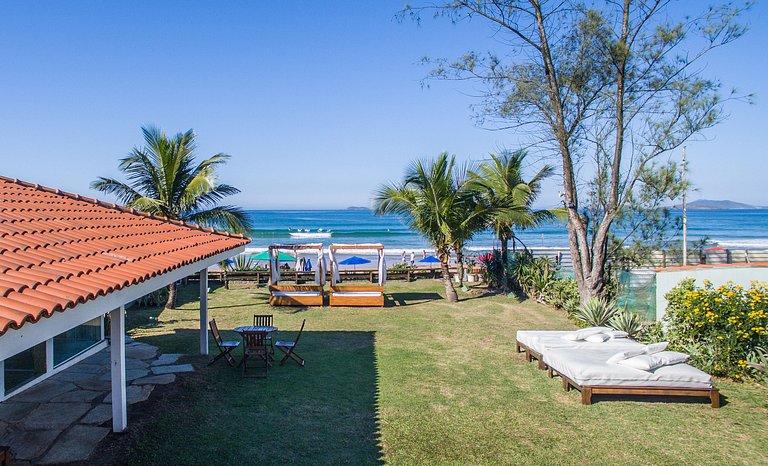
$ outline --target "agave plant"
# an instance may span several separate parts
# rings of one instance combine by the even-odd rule
[[[641,331],[642,327],[642,323],[639,315],[625,308],[619,312],[616,313],[609,323],[609,326],[617,330],[626,332],[631,337],[633,337]]]
[[[585,302],[573,313],[573,317],[589,326],[607,326],[619,311],[619,309],[614,302],[611,302],[601,298],[592,298]]]
[[[241,254],[233,258],[231,263],[226,266],[233,271],[250,271],[256,269],[256,264],[254,260],[250,257],[246,255]]]

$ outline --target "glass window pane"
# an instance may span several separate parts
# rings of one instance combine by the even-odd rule
[[[54,361],[54,367],[64,362],[86,350],[101,341],[101,318],[96,318],[54,337],[53,347]]]
[[[18,387],[30,381],[46,372],[46,354],[45,343],[40,343],[32,348],[28,349],[8,358],[4,362],[4,385],[5,393],[9,393]]]

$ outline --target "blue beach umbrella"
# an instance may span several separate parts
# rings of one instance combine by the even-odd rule
[[[370,260],[356,256],[352,256],[338,263],[341,265],[353,265],[353,270],[356,270],[356,265],[366,264],[371,262]]]
[[[439,259],[432,255],[430,255],[418,261],[418,262],[423,263],[439,263],[440,261]]]

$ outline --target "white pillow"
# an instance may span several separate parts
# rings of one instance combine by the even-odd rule
[[[591,335],[585,338],[585,341],[593,343],[599,343],[604,342],[610,339],[609,335],[602,333],[597,334]]]
[[[644,355],[646,351],[642,348],[635,350],[629,350],[617,353],[609,358],[606,363],[615,364],[620,361],[637,356]]]
[[[645,346],[645,354],[652,355],[650,354],[658,353],[664,351],[667,347],[669,343],[667,342],[658,342],[660,343],[656,343],[650,344]]]
[[[623,331],[615,330],[605,333],[611,337],[609,338],[615,339],[626,338],[628,337],[628,333]]]
[[[592,335],[604,333],[612,330],[607,327],[589,327],[565,334],[562,338],[572,341],[576,341],[583,340]]]
[[[663,365],[662,360],[654,355],[645,354],[618,361],[617,363],[624,366],[645,371],[651,371]]]
[[[661,360],[664,365],[671,365],[685,362],[691,357],[687,354],[678,352],[670,351],[665,351],[654,354],[653,356]]]
[[[663,366],[676,364],[684,362],[688,360],[690,356],[683,353],[668,351],[663,351],[653,354],[646,354],[619,361],[618,364],[645,371],[651,371]]]

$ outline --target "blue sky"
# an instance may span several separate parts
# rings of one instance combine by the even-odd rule
[[[471,49],[481,50],[499,47],[483,23],[453,25],[445,20],[425,19],[420,27],[409,21],[399,23],[392,17],[404,5],[402,1],[205,2],[201,1],[59,2],[0,2],[0,174],[91,196],[105,198],[87,187],[96,176],[119,176],[116,161],[141,141],[140,125],[153,123],[170,133],[195,128],[201,156],[225,151],[234,157],[221,172],[221,179],[244,191],[232,201],[247,208],[336,208],[368,204],[373,191],[381,182],[400,178],[407,164],[415,158],[433,157],[445,149],[463,159],[480,159],[489,152],[518,145],[515,133],[479,129],[471,119],[472,84],[433,81],[427,90],[419,84],[429,69],[417,63],[422,56],[453,58]],[[762,135],[768,122],[768,66],[763,59],[768,38],[768,7],[757,4],[747,18],[752,31],[731,46],[708,56],[705,73],[743,91],[756,93],[755,105],[736,103],[728,106],[729,120],[704,134],[704,140],[687,144],[693,182],[700,189],[691,198],[729,199],[768,206],[765,187],[768,159]],[[558,187],[554,181],[541,198],[541,205],[556,205]],[[693,0],[681,7],[699,6]]]

